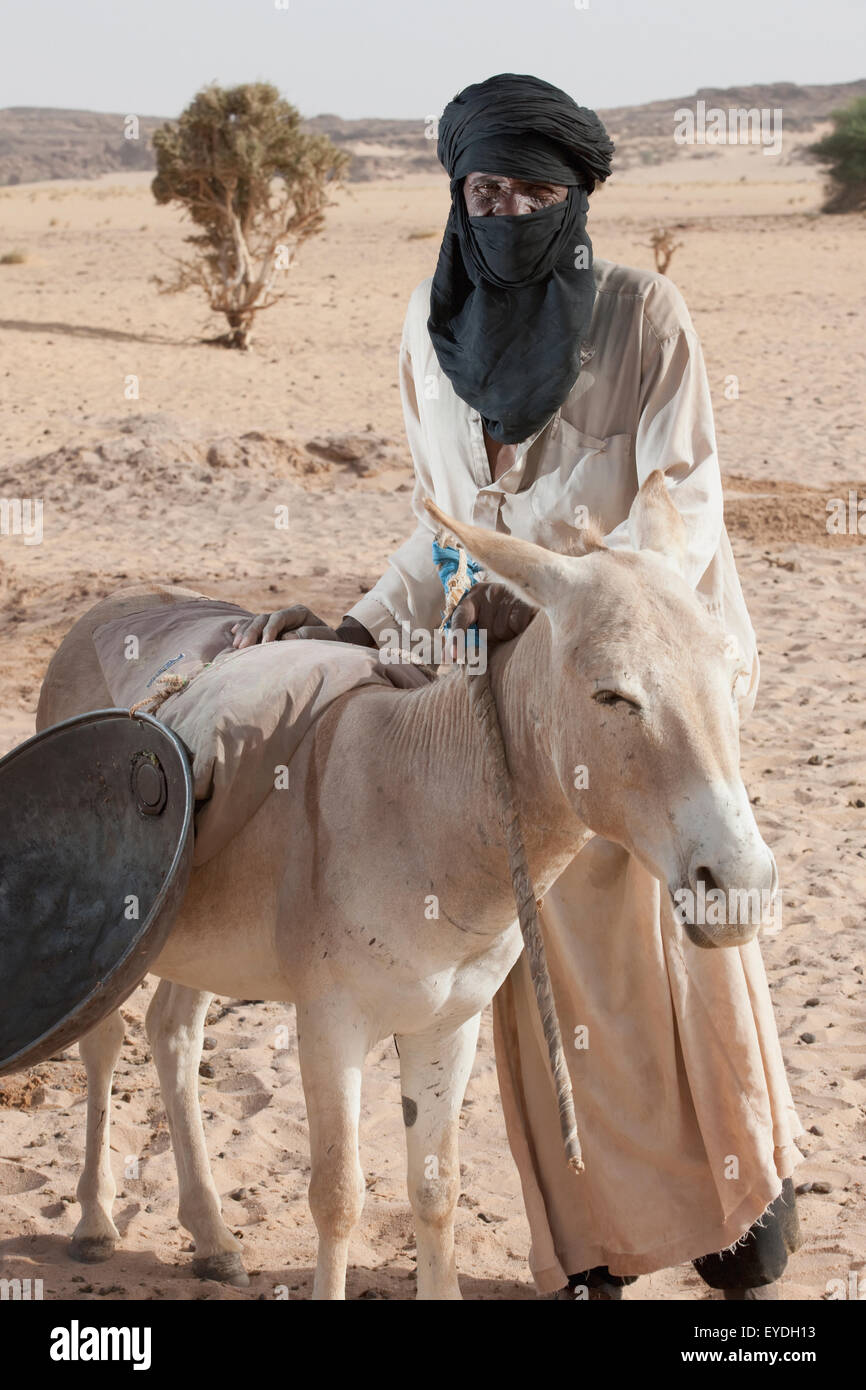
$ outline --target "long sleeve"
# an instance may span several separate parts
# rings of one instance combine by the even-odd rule
[[[641,395],[634,449],[638,487],[654,469],[662,469],[668,481],[670,496],[685,521],[687,537],[685,578],[737,642],[748,676],[742,679],[738,694],[742,717],[751,711],[757,693],[759,666],[755,636],[746,608],[724,524],[723,495],[708,381],[700,343],[677,291],[673,293],[686,321],[675,331],[659,336],[645,316],[641,371]],[[605,538],[609,548],[631,548],[626,519]]]
[[[434,493],[411,358],[404,329],[399,362],[399,380],[406,432],[415,467],[415,482],[412,507],[419,523],[410,538],[389,557],[388,568],[376,585],[363,596],[349,613],[376,638],[399,623],[408,621],[413,629],[433,630],[438,626],[444,605],[443,589],[432,559],[433,531],[426,517],[422,499]]]
[[[697,587],[717,551],[723,527],[723,500],[709,389],[700,343],[693,329],[683,328],[660,340],[645,319],[645,340],[642,358],[641,395],[634,447],[638,488],[653,470],[662,469],[670,485],[671,497],[685,521],[687,534],[686,577],[692,588]],[[609,548],[630,548],[627,521],[623,521],[606,538]]]

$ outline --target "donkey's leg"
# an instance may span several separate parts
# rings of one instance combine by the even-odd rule
[[[124,1026],[118,1009],[79,1041],[80,1056],[86,1068],[87,1086],[86,1134],[85,1164],[77,1188],[77,1199],[83,1212],[73,1235],[69,1251],[71,1257],[82,1262],[97,1262],[109,1259],[120,1237],[110,1214],[117,1189],[111,1169],[109,1142],[111,1084],[114,1070],[124,1038]]]
[[[404,1121],[407,1141],[409,1198],[415,1215],[417,1255],[418,1299],[445,1300],[461,1298],[454,1255],[454,1214],[460,1190],[458,1143],[459,1114],[475,1055],[480,1019],[476,1015],[451,1034],[431,1033],[398,1037]]]
[[[319,1238],[317,1266],[312,1297],[318,1300],[344,1300],[349,1238],[362,1212],[365,1187],[358,1152],[358,1130],[363,1064],[369,1046],[365,1022],[352,1012],[351,1001],[341,999],[311,1008],[298,1007],[299,1060],[307,1108],[311,1156],[309,1203]]]
[[[167,1114],[178,1175],[180,1223],[192,1234],[197,1252],[192,1267],[196,1275],[243,1286],[249,1282],[241,1261],[241,1246],[222,1221],[220,1199],[210,1170],[198,1096],[198,1070],[201,1057],[204,1021],[212,995],[162,980],[146,1014],[146,1027],[159,1077],[162,1096]]]

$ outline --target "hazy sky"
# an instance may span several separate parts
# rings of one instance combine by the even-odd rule
[[[698,87],[781,81],[812,83],[848,81],[866,75],[866,4],[861,0],[561,0],[0,0],[0,106],[27,105],[79,108],[144,115],[176,115],[200,86],[213,79],[227,85],[258,79],[271,81],[306,115],[419,117],[438,112],[459,87],[501,71],[531,72],[564,87],[582,104],[601,107],[690,94]]]

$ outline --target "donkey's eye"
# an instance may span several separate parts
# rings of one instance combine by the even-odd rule
[[[639,711],[641,707],[638,701],[619,692],[613,690],[605,689],[596,692],[593,697],[597,703],[608,706],[624,705]]]

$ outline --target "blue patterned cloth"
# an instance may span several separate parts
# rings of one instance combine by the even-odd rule
[[[434,538],[432,546],[433,562],[438,572],[446,594],[448,581],[455,575],[458,569],[460,560],[460,553],[457,547],[441,547]],[[471,588],[477,583],[483,573],[483,567],[478,563],[468,556],[468,570]],[[467,631],[474,634],[475,644],[478,643],[477,625],[473,625]],[[450,618],[444,626],[445,631],[450,630]]]

